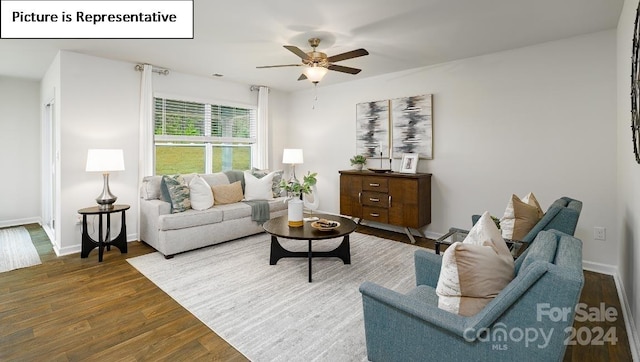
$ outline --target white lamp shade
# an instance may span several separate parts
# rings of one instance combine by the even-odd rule
[[[125,171],[124,164],[123,149],[89,149],[87,154],[86,171],[89,172],[100,172],[121,171]]]
[[[326,74],[328,71],[328,69],[324,67],[320,66],[310,66],[305,68],[304,72],[303,72],[308,79],[313,83],[317,83],[322,80],[322,79]]]
[[[282,159],[283,164],[302,164],[303,162],[303,150],[301,149],[284,149],[283,152],[283,161]]]

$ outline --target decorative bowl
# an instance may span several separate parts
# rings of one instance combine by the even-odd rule
[[[391,169],[374,168],[368,167],[367,169],[373,172],[378,173],[384,173],[391,172]]]
[[[319,220],[311,223],[311,226],[316,229],[320,231],[330,231],[335,229],[339,227],[340,223],[339,222],[325,219],[321,219]]]

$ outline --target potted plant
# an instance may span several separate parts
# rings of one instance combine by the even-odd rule
[[[362,170],[363,167],[366,162],[366,158],[362,155],[354,155],[350,160],[351,165],[354,166],[356,170]]]
[[[280,184],[281,189],[285,190],[290,197],[295,197],[299,198],[303,194],[307,194],[311,193],[311,189],[317,182],[317,178],[316,180],[317,173],[312,173],[309,171],[303,178],[302,184],[297,180],[291,180],[287,181],[283,179]]]
[[[288,203],[288,225],[291,227],[300,227],[304,225],[303,218],[303,201],[301,197],[302,194],[310,194],[312,191],[312,187],[317,183],[316,175],[318,174],[309,172],[303,178],[302,184],[296,179],[287,181],[281,180],[280,187],[287,192],[288,196],[286,200]]]

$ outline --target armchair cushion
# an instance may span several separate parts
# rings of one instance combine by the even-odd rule
[[[521,200],[517,195],[513,194],[508,203],[504,214],[500,222],[503,238],[521,240],[538,222],[543,217],[543,212],[533,193],[530,193]]]
[[[468,316],[474,315],[481,310],[513,279],[514,269],[513,259],[507,246],[489,213],[485,212],[462,243],[458,242],[451,245],[444,253],[441,271],[436,290],[438,297],[438,307],[453,313]]]

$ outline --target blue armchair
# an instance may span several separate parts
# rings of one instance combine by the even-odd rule
[[[554,201],[553,205],[550,205],[546,213],[521,241],[528,243],[534,240],[538,233],[543,230],[557,230],[570,235],[574,235],[583,204],[581,201],[567,197],[562,197]],[[472,215],[472,223],[474,226],[481,215]]]
[[[416,288],[406,294],[401,294],[367,281],[360,286],[363,302],[365,334],[368,358],[373,361],[475,360],[494,361],[562,361],[566,346],[567,328],[572,326],[577,303],[584,283],[582,267],[582,242],[578,239],[555,230],[539,232],[528,250],[527,256],[519,259],[520,265],[512,282],[478,314],[466,317],[438,309],[438,297],[435,291],[440,272],[442,257],[421,249],[415,252]]]
[[[536,237],[539,232],[545,230],[556,230],[570,235],[574,235],[583,204],[581,201],[567,197],[561,197],[555,201],[549,207],[547,211],[534,227],[529,231],[521,241],[525,243],[531,243]],[[472,223],[474,226],[481,215],[472,215]],[[526,249],[520,258],[527,254]],[[514,254],[517,254],[517,250],[513,250]]]

